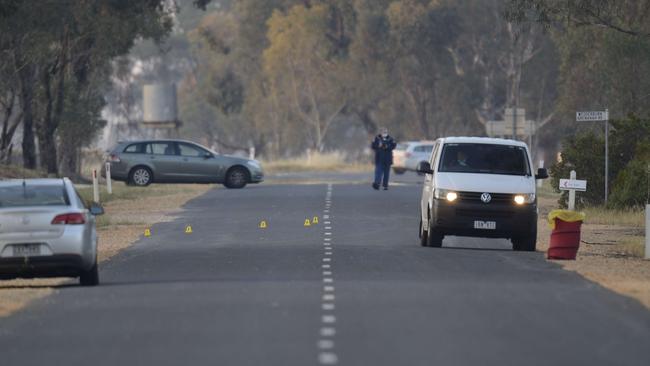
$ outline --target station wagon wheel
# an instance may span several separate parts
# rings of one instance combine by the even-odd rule
[[[241,167],[232,167],[227,173],[225,183],[224,185],[228,188],[239,189],[245,187],[249,180],[249,173],[245,168]]]
[[[148,168],[144,167],[135,167],[131,172],[129,181],[133,184],[137,186],[148,186],[152,181],[152,173]]]

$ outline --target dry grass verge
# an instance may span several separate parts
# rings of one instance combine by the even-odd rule
[[[98,228],[99,241],[98,250],[98,258],[100,262],[107,260],[131,245],[140,238],[146,228],[156,223],[173,220],[175,215],[186,202],[209,190],[213,186],[203,185],[155,185],[145,188],[132,188],[116,183],[113,196],[102,195],[106,202],[105,207],[106,215],[98,217]],[[23,308],[33,301],[47,296],[56,291],[56,287],[66,283],[70,279],[42,279],[26,280],[20,279],[9,281],[0,281],[0,317],[7,316]],[[79,190],[82,196],[92,196],[92,189],[83,188]]]
[[[370,163],[348,162],[343,154],[335,152],[330,153],[314,153],[309,156],[304,156],[295,158],[287,159],[264,161],[262,163],[265,172],[269,174],[301,172],[368,172],[372,171],[372,166]]]
[[[33,178],[39,178],[48,176],[47,174],[41,171],[36,170],[24,169],[21,166],[0,164],[0,179],[10,179]]]

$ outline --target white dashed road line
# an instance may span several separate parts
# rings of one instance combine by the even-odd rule
[[[319,331],[320,338],[317,343],[318,355],[318,362],[322,365],[334,365],[338,364],[338,356],[335,351],[335,341],[336,329],[334,325],[336,322],[336,317],[334,311],[336,307],[335,301],[334,272],[332,268],[332,257],[334,252],[332,242],[332,223],[330,220],[330,212],[332,204],[332,184],[328,184],[325,202],[324,214],[323,216],[325,227],[323,247],[324,250],[322,260],[322,273],[323,291],[321,305],[321,321],[322,325]]]

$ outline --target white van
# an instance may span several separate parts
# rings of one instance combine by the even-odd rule
[[[420,163],[417,170],[426,175],[421,200],[420,240],[422,246],[441,247],[445,235],[511,239],[515,251],[536,251],[537,219],[536,180],[549,178],[546,169],[540,169],[534,175],[532,161],[526,144],[518,141],[503,139],[471,137],[450,137],[437,139],[429,161]]]

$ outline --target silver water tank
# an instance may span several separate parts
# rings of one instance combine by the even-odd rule
[[[161,128],[172,128],[177,127],[180,123],[178,119],[177,108],[177,101],[176,86],[173,84],[151,84],[143,86],[143,123],[145,126]]]

